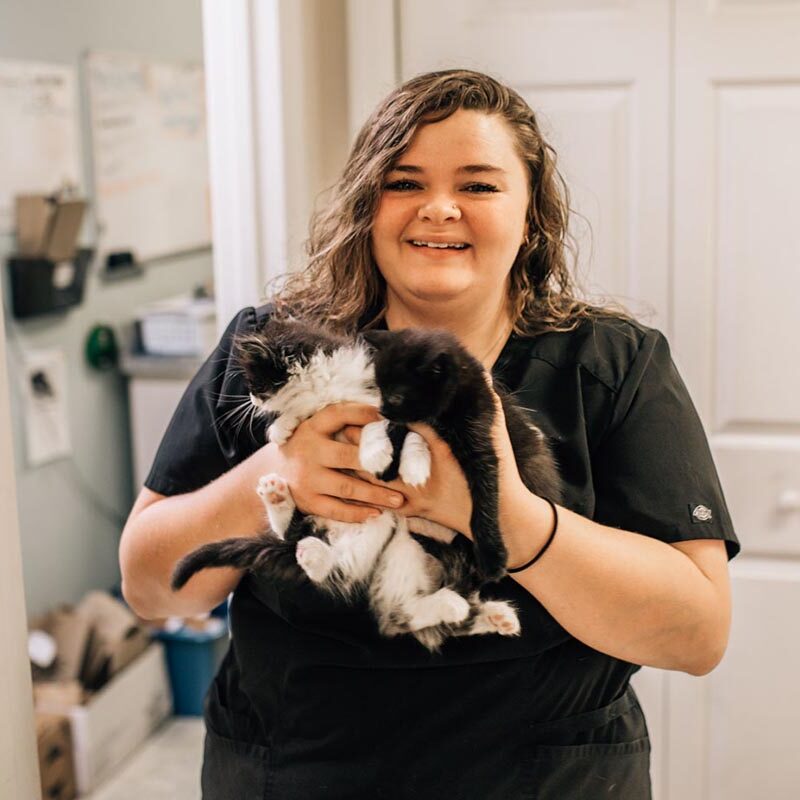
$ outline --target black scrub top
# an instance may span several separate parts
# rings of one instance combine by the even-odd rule
[[[235,591],[230,606],[231,646],[205,700],[206,740],[202,781],[205,800],[343,800],[347,799],[564,800],[618,797],[630,800],[650,798],[649,743],[645,721],[629,679],[639,666],[594,651],[567,633],[533,596],[508,577],[482,591],[484,596],[509,599],[518,607],[522,636],[483,635],[448,639],[438,654],[431,654],[410,636],[381,638],[366,605],[347,606],[326,597],[308,582],[294,588],[246,574]],[[527,337],[512,335],[495,364],[492,377],[511,391],[552,443],[565,485],[564,506],[599,523],[645,534],[669,543],[697,539],[723,539],[731,558],[739,548],[703,429],[662,334],[629,320],[584,321],[575,331]],[[242,425],[232,410],[248,396],[231,354],[232,336],[254,330],[270,313],[267,307],[244,309],[233,319],[217,347],[187,389],[166,432],[145,486],[169,496],[201,488],[264,444],[266,421]],[[470,547],[460,534],[452,546]]]

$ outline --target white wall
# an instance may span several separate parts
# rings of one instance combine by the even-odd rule
[[[177,294],[211,278],[211,254],[207,253],[153,264],[142,277],[111,284],[102,283],[95,272],[90,276],[83,305],[58,318],[14,321],[6,300],[6,333],[22,555],[28,611],[33,615],[58,603],[76,601],[90,588],[108,588],[118,581],[117,548],[121,526],[88,500],[86,484],[102,503],[124,517],[131,504],[128,421],[124,383],[117,375],[93,373],[83,359],[85,336],[95,322],[108,322],[117,327],[130,320],[138,306],[159,297]],[[72,0],[66,4],[40,0],[4,0],[0,5],[0,58],[38,60],[78,66],[81,54],[88,48],[118,50],[144,54],[163,59],[203,61],[200,0],[139,0],[135,3],[118,0]],[[32,470],[26,463],[18,385],[20,362],[26,350],[52,347],[63,349],[68,363],[69,426],[74,450],[73,459],[64,459]],[[87,188],[89,172],[88,110],[81,90],[81,142]],[[0,236],[0,258],[3,262],[15,245],[12,238]]]

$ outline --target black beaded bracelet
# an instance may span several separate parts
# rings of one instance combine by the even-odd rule
[[[551,544],[555,536],[558,525],[558,516],[556,504],[548,498],[544,497],[542,499],[546,500],[553,510],[554,518],[553,527],[547,540],[543,546],[535,556],[529,561],[517,567],[511,568],[507,568],[507,573],[511,574],[518,573],[527,569],[538,561],[544,554]]]

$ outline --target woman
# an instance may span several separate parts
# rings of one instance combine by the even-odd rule
[[[643,664],[702,675],[714,668],[724,654],[731,620],[727,560],[739,550],[704,434],[662,335],[610,310],[593,308],[576,300],[566,264],[568,201],[551,149],[542,139],[533,112],[515,92],[480,73],[456,70],[419,76],[399,88],[378,107],[356,140],[333,201],[312,227],[309,268],[276,298],[277,305],[351,332],[367,326],[448,328],[517,397],[552,441],[566,485],[565,500],[554,518],[548,503],[526,491],[520,479],[501,416],[492,434],[500,462],[500,523],[514,572],[486,591],[515,602],[524,629],[521,637],[477,636],[451,639],[435,657],[409,637],[379,639],[362,612],[337,605],[308,588],[289,591],[230,569],[202,572],[176,595],[168,589],[172,568],[181,557],[206,541],[258,533],[264,514],[254,489],[262,473],[283,474],[301,510],[347,521],[362,521],[382,507],[432,519],[468,536],[471,502],[462,473],[447,448],[426,426],[417,426],[434,454],[431,481],[419,491],[341,473],[358,467],[356,445],[362,425],[379,418],[375,409],[353,404],[332,405],[306,421],[281,448],[225,422],[244,387],[229,355],[232,335],[256,327],[273,307],[242,310],[188,390],[177,410],[123,534],[121,556],[125,597],[143,617],[196,613],[214,607],[231,592],[232,645],[207,698],[203,797],[216,798],[544,798],[650,798],[649,739],[629,677]],[[349,444],[331,439],[344,428]]]

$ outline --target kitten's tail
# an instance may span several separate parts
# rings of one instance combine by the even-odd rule
[[[288,570],[295,572],[299,570],[295,557],[296,542],[287,542],[271,533],[267,533],[256,537],[233,538],[204,545],[193,551],[181,559],[176,566],[171,579],[171,589],[176,591],[183,587],[194,574],[206,568],[227,566],[245,569],[252,572],[266,571],[280,573]]]

